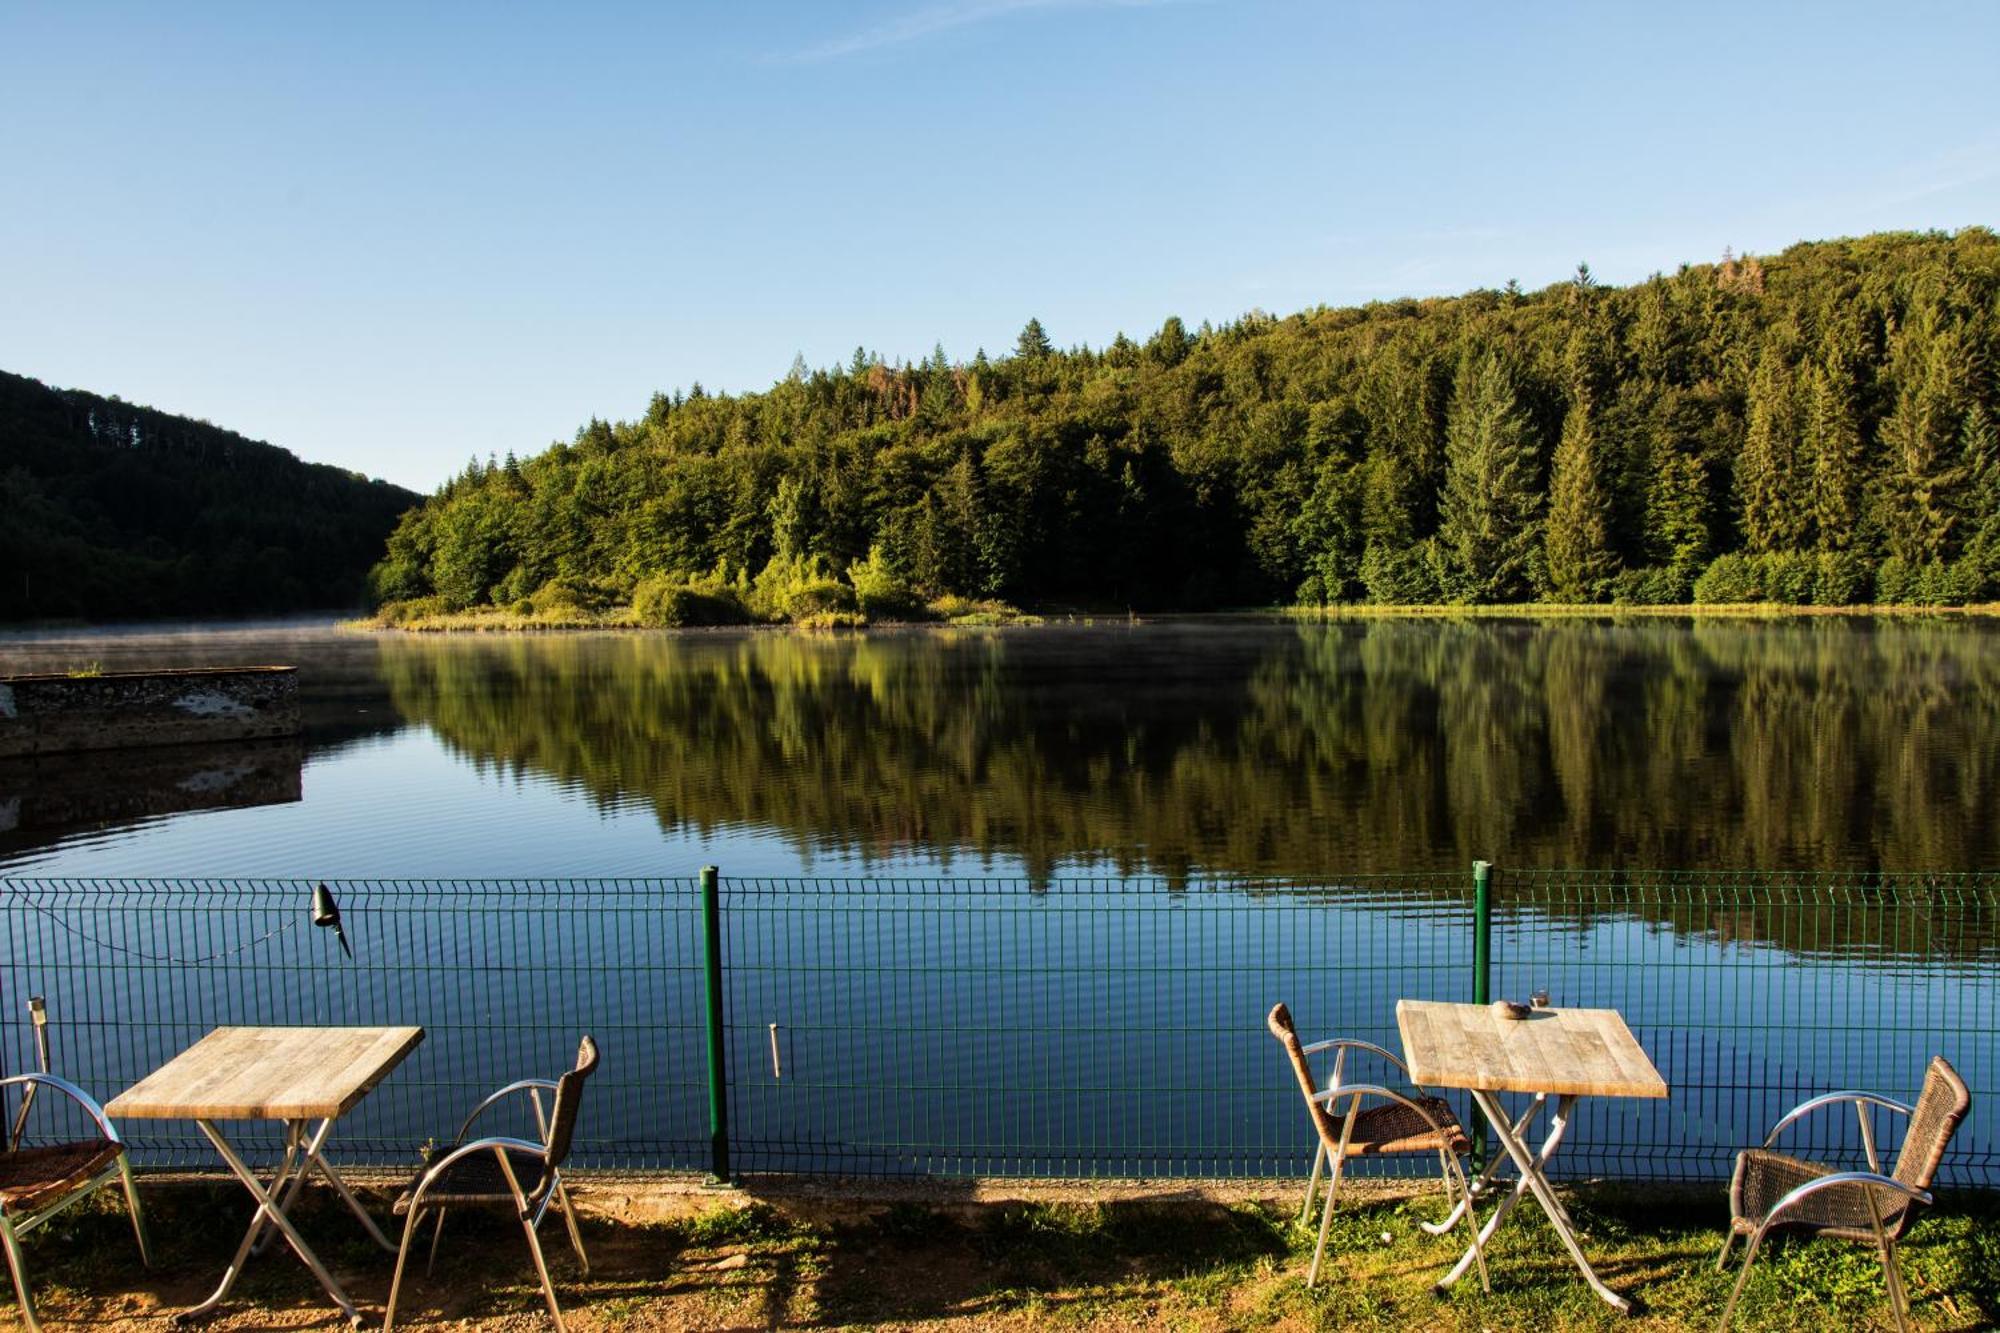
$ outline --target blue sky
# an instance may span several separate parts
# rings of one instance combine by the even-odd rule
[[[1241,0],[879,0],[853,4],[113,4],[0,2],[0,368],[205,418],[300,453],[428,490],[474,455],[536,452],[592,416],[634,417],[655,388],[762,389],[799,354],[826,365],[864,344],[894,359],[1004,349],[1033,314],[1060,345],[1148,333],[1168,314],[1199,320],[1562,278],[1584,259],[1608,282],[1811,237],[2000,223],[2000,5],[1339,4]]]

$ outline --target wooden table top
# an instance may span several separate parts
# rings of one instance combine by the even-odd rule
[[[1616,1010],[1565,1008],[1535,1010],[1526,1019],[1503,1018],[1489,1006],[1403,999],[1397,1003],[1397,1020],[1412,1081],[1426,1086],[1553,1094],[1659,1098],[1669,1096],[1666,1083]]]
[[[337,1118],[355,1105],[424,1039],[422,1027],[219,1027],[111,1101],[105,1109],[113,1119],[270,1119],[293,1120]]]

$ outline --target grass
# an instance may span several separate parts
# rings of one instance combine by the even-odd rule
[[[1713,1270],[1723,1211],[1718,1192],[1602,1186],[1565,1191],[1596,1268],[1612,1287],[1643,1302],[1635,1318],[1618,1317],[1585,1288],[1536,1209],[1524,1205],[1488,1249],[1494,1291],[1482,1294],[1473,1274],[1444,1296],[1431,1287],[1461,1251],[1464,1235],[1432,1239],[1417,1225],[1442,1211],[1438,1193],[1341,1201],[1320,1285],[1304,1286],[1314,1236],[1292,1222],[1297,1198],[1228,1203],[1203,1199],[867,1205],[836,1200],[696,1201],[686,1215],[653,1224],[586,1218],[593,1273],[581,1278],[552,1219],[543,1233],[572,1328],[824,1328],[1309,1330],[1373,1329],[1683,1330],[1712,1328],[1734,1275]],[[107,1208],[75,1214],[29,1242],[29,1269],[49,1320],[155,1328],[160,1312],[198,1299],[212,1284],[249,1214],[240,1190],[152,1190],[153,1232],[164,1248],[158,1273],[138,1271],[122,1216]],[[2000,1199],[1987,1195],[1948,1196],[1904,1241],[1903,1270],[1922,1329],[1985,1329],[2000,1316]],[[1890,1327],[1879,1266],[1864,1246],[1780,1239],[1760,1258],[1737,1319],[1741,1329]],[[414,1325],[448,1322],[546,1327],[519,1235],[504,1218],[453,1214],[435,1278],[414,1282],[407,1311]],[[276,1255],[254,1264],[219,1327],[266,1327],[324,1323],[325,1305],[300,1265]],[[331,1200],[316,1198],[301,1226],[364,1306],[380,1307],[390,1267]]]
[[[615,606],[599,612],[575,607],[558,607],[543,611],[523,611],[509,607],[487,606],[460,611],[413,614],[394,613],[341,621],[342,629],[374,631],[395,630],[423,633],[541,632],[587,630],[634,630],[647,628],[631,606]],[[789,623],[790,628],[805,630],[859,629],[874,625],[914,625],[970,628],[1042,624],[1042,618],[997,601],[947,597],[928,604],[921,614],[909,620],[872,621],[856,612],[824,611],[811,613]]]

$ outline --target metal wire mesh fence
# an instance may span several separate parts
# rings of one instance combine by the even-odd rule
[[[24,1004],[31,993],[47,998],[56,1068],[104,1099],[139,1079],[216,1026],[229,1024],[422,1025],[427,1037],[408,1060],[341,1122],[337,1135],[345,1161],[410,1164],[427,1137],[448,1137],[474,1102],[500,1084],[530,1073],[552,1076],[572,1060],[578,1033],[593,1032],[605,1053],[577,1150],[598,1165],[638,1168],[687,1164],[705,1152],[697,907],[691,881],[329,881],[354,951],[350,959],[330,932],[312,927],[312,881],[91,881],[0,879],[0,996],[5,1026],[0,1049],[8,1073],[34,1067]],[[192,1123],[143,1121],[121,1127],[142,1165],[214,1165],[213,1152]]]
[[[1310,1162],[1310,1131],[1264,1013],[1284,999],[1308,1037],[1340,1033],[1394,1046],[1397,998],[1472,999],[1478,926],[1470,875],[1353,876],[1337,882],[723,879],[716,900],[720,1087],[709,1079],[701,895],[696,880],[332,882],[355,956],[310,923],[311,882],[0,880],[0,1056],[11,1073],[34,1063],[25,997],[46,994],[56,1033],[56,1067],[107,1098],[221,1023],[423,1024],[426,1042],[340,1126],[343,1159],[403,1163],[498,1083],[562,1067],[587,1029],[605,1050],[577,1143],[583,1166],[701,1170],[711,1166],[719,1128],[739,1173],[1262,1177],[1302,1173]],[[1719,1176],[1782,1110],[1812,1093],[1846,1085],[1911,1096],[1932,1053],[1951,1057],[1976,1093],[1945,1167],[1947,1183],[2000,1185],[1988,1094],[2000,1088],[2000,879],[1502,871],[1493,876],[1488,986],[1497,997],[1548,989],[1557,1004],[1620,1009],[1674,1090],[1663,1104],[1586,1099],[1558,1165],[1567,1172],[1650,1178]],[[152,1121],[126,1126],[142,1164],[212,1165],[194,1126]],[[1843,1148],[1852,1126],[1829,1118],[1798,1140],[1809,1149]],[[710,1125],[712,1092],[728,1096],[720,1125]]]

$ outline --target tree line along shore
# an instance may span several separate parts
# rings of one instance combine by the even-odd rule
[[[1972,604],[2000,597],[2000,451],[1995,399],[2000,341],[2000,237],[1977,228],[1798,244],[1774,257],[1726,257],[1617,289],[1578,274],[1537,292],[1506,288],[1189,328],[1172,318],[1144,340],[1059,350],[1033,320],[1007,355],[892,363],[863,350],[835,369],[803,365],[762,393],[660,392],[636,421],[593,421],[536,457],[475,462],[402,518],[370,580],[384,622],[685,624],[947,618],[974,603],[1156,610],[1280,604]]]

